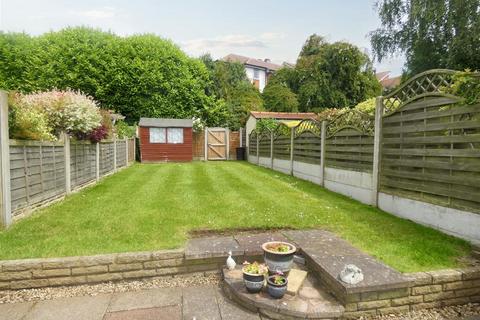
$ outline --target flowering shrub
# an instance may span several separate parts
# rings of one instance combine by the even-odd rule
[[[65,91],[53,90],[52,91],[35,93],[24,95],[18,94],[14,96],[12,103],[13,122],[11,125],[16,138],[31,139],[51,139],[64,131],[79,136],[87,134],[100,126],[102,117],[101,118],[100,110],[93,99],[81,93],[70,90]]]
[[[9,97],[10,113],[9,111],[10,137],[17,139],[42,140],[55,140],[55,137],[52,133],[51,128],[48,123],[48,119],[45,113],[29,104],[24,102],[22,94],[16,93],[11,93]]]

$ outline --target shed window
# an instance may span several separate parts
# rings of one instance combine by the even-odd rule
[[[168,128],[167,131],[167,139],[168,143],[177,144],[182,144],[183,142],[183,128]]]
[[[166,143],[166,128],[150,128],[149,133],[150,131],[150,143]]]

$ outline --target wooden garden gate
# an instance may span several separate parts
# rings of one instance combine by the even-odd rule
[[[229,133],[227,128],[220,128],[205,128],[205,140],[206,160],[228,160],[229,154]]]

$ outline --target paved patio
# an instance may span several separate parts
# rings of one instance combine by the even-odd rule
[[[205,286],[201,287],[181,288],[164,288],[140,291],[108,294],[102,294],[95,296],[76,297],[45,301],[10,304],[0,304],[0,320],[182,320],[203,320],[262,320],[260,316],[240,308],[225,298],[220,288],[216,286]]]

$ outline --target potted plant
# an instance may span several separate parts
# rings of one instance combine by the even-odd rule
[[[268,270],[266,266],[257,262],[250,263],[246,261],[242,269],[243,274],[243,278],[247,291],[251,293],[257,293],[261,291],[263,287],[265,279],[265,275],[267,274]]]
[[[293,258],[296,251],[296,247],[292,244],[286,242],[276,241],[267,242],[262,245],[262,248],[264,252],[264,258],[265,262],[268,267],[270,274],[280,272],[287,275],[291,268],[293,262]]]
[[[285,293],[287,288],[288,280],[281,272],[278,272],[278,273],[268,277],[267,280],[267,291],[271,297],[276,298],[274,299],[279,299],[283,297]]]

